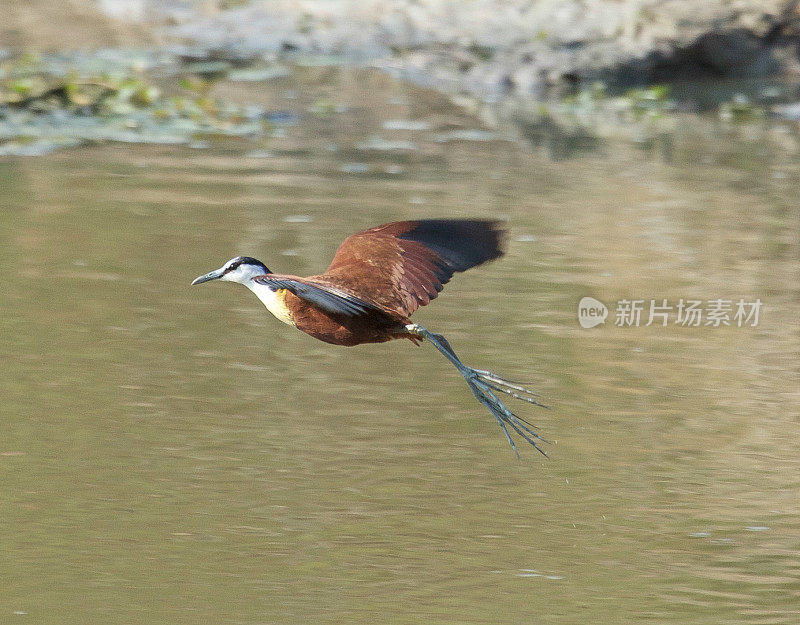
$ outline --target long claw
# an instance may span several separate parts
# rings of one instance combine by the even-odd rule
[[[529,390],[517,382],[512,382],[490,371],[475,369],[473,370],[482,377],[495,383],[524,393],[533,396],[539,396],[539,394]]]
[[[495,390],[507,394],[515,398],[532,404],[547,409],[550,407],[539,402],[531,397],[521,395],[489,380],[489,378],[485,378],[485,384]],[[534,393],[527,391],[532,395]]]
[[[527,442],[546,457],[546,452],[537,444],[536,439],[545,442],[549,442],[524,424],[526,422],[507,409],[486,383],[477,377],[473,379],[467,378],[468,383],[479,401],[487,407],[500,424],[515,453],[519,456],[517,449],[512,440],[506,426],[508,425]]]
[[[449,343],[443,336],[432,333],[417,324],[408,324],[405,329],[416,336],[424,337],[454,365],[465,379],[477,400],[486,407],[499,423],[511,448],[519,459],[519,452],[508,430],[508,425],[524,440],[546,457],[548,456],[536,441],[549,442],[533,430],[535,426],[510,411],[502,402],[493,391],[504,393],[522,401],[546,408],[546,406],[535,399],[538,395],[521,385],[509,381],[487,370],[474,369],[463,364]]]
[[[516,456],[519,460],[520,456],[515,444],[509,433],[503,420],[495,415],[495,416],[504,432],[504,433]]]
[[[481,403],[487,407],[492,415],[496,418],[517,458],[520,458],[517,448],[506,427],[506,419],[500,414],[499,414],[491,403],[488,397],[483,394],[482,390],[477,387],[470,384],[473,393],[479,401]]]
[[[512,413],[516,419],[525,424],[531,428],[535,429],[538,427],[533,424],[525,419],[519,416],[514,413]],[[545,439],[545,438],[541,436],[537,436],[537,437],[546,442],[550,442]]]
[[[535,448],[539,452],[546,457],[548,457],[547,453],[538,445],[534,438],[528,435],[522,428],[519,424],[512,420],[508,420],[508,422],[511,426],[521,437]]]

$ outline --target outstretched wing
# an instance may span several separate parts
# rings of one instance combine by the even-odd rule
[[[254,278],[254,282],[267,286],[273,290],[286,289],[298,297],[314,304],[328,313],[345,315],[351,317],[361,315],[370,311],[380,310],[377,306],[333,286],[325,284],[317,284],[307,279],[277,274],[266,274]]]
[[[426,305],[435,298],[455,272],[460,272],[501,256],[504,231],[500,229],[499,222],[491,220],[464,220],[433,219],[427,220],[394,222],[375,227],[349,236],[339,247],[330,266],[319,278],[327,284],[332,284],[376,304],[381,308],[403,317],[408,317],[420,306]]]

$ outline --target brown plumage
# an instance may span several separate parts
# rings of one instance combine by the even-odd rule
[[[455,272],[461,272],[501,256],[504,232],[495,220],[474,220],[430,219],[387,223],[349,236],[339,247],[329,267],[322,274],[306,277],[271,273],[260,261],[250,257],[235,257],[219,269],[199,277],[192,284],[218,279],[241,282],[251,289],[275,316],[315,338],[331,344],[349,346],[407,338],[416,343],[428,339],[463,375],[477,399],[487,407],[500,423],[513,449],[517,450],[506,428],[507,424],[540,451],[535,439],[541,438],[522,420],[508,410],[495,394],[495,390],[540,406],[531,392],[492,373],[467,367],[458,358],[445,338],[409,321],[414,310],[433,301]]]
[[[345,289],[358,290],[369,284],[371,295],[381,307],[403,318],[407,318],[420,306],[425,306],[436,297],[455,272],[461,272],[501,256],[504,232],[495,220],[426,220],[389,223],[351,235],[339,247],[330,265],[320,278]]]
[[[269,274],[256,278],[257,283],[286,289],[285,300],[294,325],[303,332],[326,342],[347,346],[406,338],[418,342],[420,337],[404,332],[411,314],[434,299],[453,275],[500,256],[503,233],[497,222],[488,220],[446,220],[441,219],[389,223],[351,235],[340,245],[329,267],[322,274],[303,278],[289,275]],[[313,291],[304,292],[303,288],[318,289],[343,300],[357,301],[360,308],[354,315],[351,310],[337,309],[335,300],[324,309],[313,296]]]

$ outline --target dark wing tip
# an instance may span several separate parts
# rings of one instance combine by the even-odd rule
[[[445,260],[453,272],[461,272],[488,261],[493,260],[503,255],[503,246],[506,233],[499,221],[486,219],[428,219],[410,222],[408,231],[395,235],[400,239],[412,240],[422,244]]]

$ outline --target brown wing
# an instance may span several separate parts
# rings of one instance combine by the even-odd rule
[[[433,219],[387,223],[349,236],[339,247],[330,266],[319,278],[371,302],[399,316],[408,317],[420,306],[426,305],[435,298],[455,272],[460,272],[503,255],[501,247],[504,231],[499,228],[499,223],[491,220],[460,220]]]

